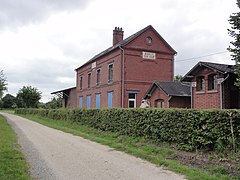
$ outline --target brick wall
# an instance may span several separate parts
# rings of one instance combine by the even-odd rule
[[[171,98],[169,104],[170,102],[170,107],[173,108],[191,108],[191,97],[184,97],[176,96]]]
[[[193,108],[198,109],[205,109],[214,108],[218,109],[221,108],[220,97],[220,84],[218,84],[216,89],[214,90],[208,90],[208,79],[209,75],[214,74],[218,75],[217,76],[217,79],[223,78],[225,77],[221,74],[209,69],[203,67],[193,79],[194,82],[198,81],[195,79],[199,76],[203,76],[205,80],[204,87],[205,88],[201,91],[197,91],[197,89],[196,87],[192,88],[193,106]]]

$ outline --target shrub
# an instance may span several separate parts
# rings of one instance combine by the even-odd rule
[[[157,142],[164,142],[175,143],[181,148],[187,150],[204,149],[221,151],[225,148],[236,150],[240,145],[236,143],[240,141],[240,110],[203,110],[181,109],[76,109],[72,110],[62,109],[53,110],[43,109],[16,109],[15,112],[19,114],[32,114],[56,120],[67,120],[78,124],[85,125],[105,131],[116,132],[123,135],[135,136],[139,136],[151,139]]]

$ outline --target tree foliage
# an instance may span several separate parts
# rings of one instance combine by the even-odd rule
[[[1,99],[3,95],[3,91],[7,90],[7,88],[6,85],[7,87],[6,78],[4,74],[2,69],[0,72],[0,99]]]
[[[42,93],[36,88],[29,86],[24,86],[18,91],[17,95],[18,107],[29,108],[36,108],[38,105],[40,98],[41,100],[41,95]]]
[[[174,77],[174,81],[181,81],[183,78],[183,76],[181,75],[177,75]]]
[[[6,94],[2,99],[3,103],[3,108],[15,108],[16,106],[16,97],[14,97],[14,96],[10,94]]]
[[[234,60],[236,64],[236,73],[238,76],[237,81],[236,79],[236,84],[239,88],[240,86],[240,12],[236,12],[238,13],[233,13],[230,17],[229,22],[231,26],[231,29],[228,29],[228,32],[231,37],[233,37],[234,40],[230,42],[232,46],[228,46],[230,47],[228,49],[230,53],[231,51],[232,60]],[[240,7],[240,0],[237,0],[237,5],[239,9]]]
[[[53,109],[62,108],[62,99],[61,98],[57,98],[53,97],[51,101],[47,102],[45,105],[47,109]]]

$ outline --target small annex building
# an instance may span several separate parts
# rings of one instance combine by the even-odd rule
[[[50,94],[53,94],[57,96],[62,99],[62,102],[63,108],[76,108],[77,104],[76,97],[76,87],[72,87],[70,88],[69,88],[53,92]]]
[[[234,84],[237,77],[235,73],[234,74],[235,69],[235,65],[222,64],[207,62],[200,62],[194,66],[183,78],[182,82],[190,82],[191,86],[191,99],[192,99],[191,103],[193,109],[210,109],[214,108],[219,109],[240,109],[240,93],[238,88]]]
[[[189,84],[185,84],[180,82],[168,82],[154,81],[146,93],[147,94],[143,97],[149,102],[150,106],[150,107],[161,108],[191,108],[191,95],[190,88]]]

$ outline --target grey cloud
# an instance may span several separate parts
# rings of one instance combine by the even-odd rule
[[[18,65],[18,67],[9,67],[7,70],[7,76],[10,83],[18,83],[20,82],[32,85],[33,84],[44,87],[48,86],[49,87],[53,86],[60,83],[58,79],[59,77],[63,77],[71,79],[73,79],[73,84],[71,84],[71,86],[73,86],[75,82],[74,77],[75,79],[75,74],[73,66],[74,66],[73,62],[68,61],[68,62],[62,60],[46,59],[34,59],[29,61],[19,60],[22,61],[21,65]],[[62,82],[63,86],[67,86],[70,85],[67,81],[66,84]],[[69,66],[67,65],[65,64],[69,64]],[[18,72],[17,74],[14,72]]]
[[[91,0],[85,1],[87,0],[70,0],[72,1],[64,0],[12,0],[1,0],[0,3],[0,28],[9,28],[24,25],[30,23],[36,23],[43,20],[47,18],[53,13],[59,11],[68,11],[82,9],[86,7],[89,2],[91,2]]]

